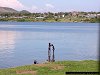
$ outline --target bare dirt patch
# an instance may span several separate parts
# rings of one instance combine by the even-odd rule
[[[48,67],[52,70],[60,70],[64,68],[64,66],[56,64],[35,64],[35,66],[42,67]]]
[[[16,71],[16,74],[29,74],[36,75],[37,71],[33,71],[23,70],[20,70]]]
[[[58,65],[53,65],[52,67],[51,65],[52,70],[60,70],[64,69],[64,66]]]

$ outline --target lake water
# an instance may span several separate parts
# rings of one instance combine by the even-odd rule
[[[56,61],[63,60],[97,60],[98,58],[98,25],[99,27],[98,23],[58,23],[34,22],[35,23],[29,22],[0,22],[0,68],[6,68],[18,66],[23,65],[33,64],[34,60],[36,60],[40,63],[46,61],[48,58],[48,44],[49,42],[54,44],[55,48],[55,59]]]

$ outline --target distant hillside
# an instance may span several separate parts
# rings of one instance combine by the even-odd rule
[[[0,14],[5,13],[17,13],[19,12],[14,9],[7,7],[0,7]]]
[[[26,14],[30,13],[30,12],[26,10],[23,10],[19,12],[22,13]]]

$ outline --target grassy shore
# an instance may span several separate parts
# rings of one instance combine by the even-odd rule
[[[98,72],[98,68],[99,66],[98,61],[92,60],[85,60],[83,61],[59,61],[52,63],[37,64],[35,64],[23,66],[12,68],[4,69],[0,69],[0,75],[65,75],[65,72]]]

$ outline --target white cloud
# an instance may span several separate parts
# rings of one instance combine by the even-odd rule
[[[33,6],[29,8],[28,6],[28,10],[31,12],[37,12],[38,8],[37,6],[33,5],[31,5]]]
[[[45,12],[55,12],[56,8],[55,10],[55,6],[49,3],[50,4],[45,4],[46,7],[44,9]]]
[[[32,10],[37,10],[39,8],[36,6],[32,6]]]
[[[53,8],[55,7],[51,4],[46,4],[46,7]]]
[[[9,7],[13,8],[18,9],[24,8],[24,5],[17,0],[0,0],[0,6],[5,7]]]

